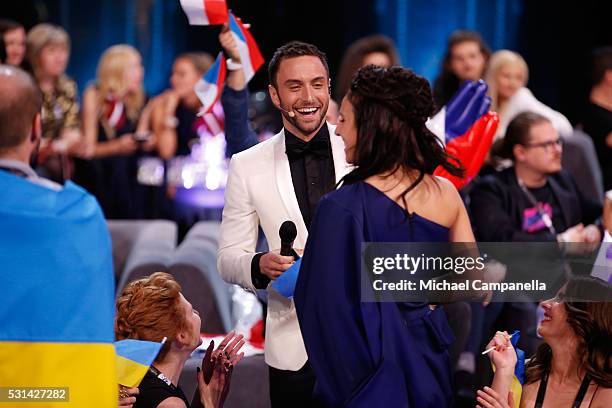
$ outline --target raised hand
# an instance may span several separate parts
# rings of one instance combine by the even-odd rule
[[[213,407],[217,408],[222,407],[229,391],[230,384],[233,368],[244,357],[244,353],[239,353],[239,351],[246,342],[241,334],[237,336],[235,332],[230,332],[223,340],[217,349],[213,351],[215,343],[211,341],[203,359],[201,371],[198,367],[197,379],[201,402],[206,407]]]

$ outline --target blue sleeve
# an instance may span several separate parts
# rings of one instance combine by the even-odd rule
[[[319,204],[309,234],[294,296],[297,313],[309,360],[317,379],[316,393],[328,406],[345,406],[376,371],[381,355],[379,340],[370,338],[369,334],[381,331],[377,303],[360,303],[360,283],[361,245],[363,238],[362,227],[349,211],[328,198],[323,198]]]
[[[221,96],[221,101],[225,116],[225,134],[227,145],[228,154],[229,156],[247,149],[257,144],[258,140],[254,131],[249,127],[248,120],[248,89],[237,91],[225,86]]]

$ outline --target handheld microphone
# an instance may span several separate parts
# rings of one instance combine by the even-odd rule
[[[292,247],[295,239],[297,235],[297,229],[295,223],[290,220],[283,222],[279,230],[279,234],[281,241],[280,256],[296,256],[295,252]]]
[[[279,105],[280,106],[276,106],[276,108],[285,113],[291,118],[293,118],[295,117],[295,113],[291,110],[288,111],[284,109]]]

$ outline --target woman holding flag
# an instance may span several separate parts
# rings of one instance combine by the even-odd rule
[[[612,286],[602,280],[591,277],[572,277],[554,298],[541,303],[544,310],[544,318],[537,331],[544,341],[526,366],[522,396],[509,392],[515,373],[517,356],[507,333],[498,332],[486,347],[494,347],[489,356],[496,369],[492,385],[478,392],[477,402],[484,408],[513,408],[518,407],[533,408],[580,408],[607,408],[612,406]]]

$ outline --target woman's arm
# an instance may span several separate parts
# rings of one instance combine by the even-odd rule
[[[99,110],[98,103],[98,91],[91,85],[85,92],[84,96],[83,111],[83,136],[84,146],[81,150],[80,156],[87,158],[100,158],[114,155],[129,154],[136,150],[137,144],[130,133],[112,140],[104,142],[98,142],[98,114]]]
[[[450,242],[475,242],[475,240],[468,214],[462,199],[455,187],[450,181],[444,179],[442,183],[443,194],[446,199],[444,201],[452,204],[455,212],[455,219],[450,228],[449,238]]]
[[[178,102],[178,97],[170,91],[166,91],[161,95],[156,98],[152,108],[152,120],[153,130],[157,143],[157,148],[159,156],[164,160],[168,160],[175,156],[177,146],[177,138],[175,112]]]
[[[511,389],[517,357],[507,332],[499,332],[499,330],[487,345],[486,350],[495,347],[488,355],[495,368],[495,373],[491,387],[494,390],[503,397],[508,395]]]

